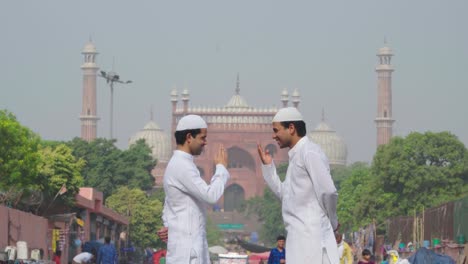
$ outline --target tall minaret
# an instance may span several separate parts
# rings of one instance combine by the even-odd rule
[[[292,97],[291,95],[292,99],[293,107],[298,108],[300,101],[300,95],[297,88],[293,91]]]
[[[388,143],[392,136],[392,126],[395,120],[392,117],[392,73],[394,70],[391,64],[391,59],[393,55],[392,50],[387,45],[386,40],[384,43],[384,47],[380,48],[377,54],[379,60],[379,64],[376,68],[377,76],[378,95],[377,102],[377,116],[375,120],[377,131],[377,146]]]
[[[97,76],[96,74],[99,68],[95,63],[96,55],[98,54],[94,45],[91,40],[85,45],[85,46],[82,52],[84,56],[84,64],[80,67],[83,71],[83,88],[82,111],[80,116],[81,124],[81,138],[89,142],[95,139],[97,135],[97,122],[99,119],[97,116],[96,91],[96,82]]]
[[[281,99],[283,106],[283,108],[288,107],[289,97],[289,95],[287,89],[283,89],[282,93],[281,94]]]

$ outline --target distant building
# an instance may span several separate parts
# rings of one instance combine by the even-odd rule
[[[89,142],[95,139],[97,135],[97,122],[99,119],[97,116],[96,89],[97,74],[96,74],[99,68],[96,63],[96,57],[98,53],[93,43],[90,40],[85,46],[82,52],[84,58],[84,62],[81,67],[83,71],[83,78],[82,107],[82,111],[80,115],[81,125],[81,138]]]
[[[331,168],[335,168],[341,166],[345,166],[347,161],[347,147],[344,140],[332,129],[330,125],[325,122],[325,116],[323,111],[322,113],[322,120],[319,124],[313,131],[309,132],[308,136],[312,141],[320,146],[328,158],[329,162]]]
[[[194,159],[204,180],[209,182],[214,171],[213,157],[217,150],[219,144],[223,144],[228,151],[229,161],[228,168],[231,174],[231,178],[227,185],[224,196],[219,202],[217,206],[225,211],[232,211],[238,208],[244,200],[257,196],[263,195],[265,184],[261,171],[261,163],[257,151],[257,143],[261,143],[273,156],[276,166],[288,162],[287,149],[280,149],[272,138],[273,134],[271,124],[272,119],[278,110],[275,106],[263,108],[251,106],[240,94],[240,84],[238,79],[234,95],[229,100],[226,105],[219,107],[208,107],[204,106],[194,107],[189,106],[190,97],[188,89],[184,89],[180,97],[176,89],[171,91],[172,112],[172,123],[170,136],[160,129],[158,125],[151,120],[145,127],[130,139],[129,144],[133,144],[139,139],[145,139],[146,143],[151,147],[153,156],[158,162],[152,173],[155,178],[156,186],[162,187],[164,171],[173,150],[176,146],[174,136],[175,128],[179,119],[188,114],[196,114],[202,116],[207,122],[209,131],[208,144],[202,154]],[[347,153],[346,146],[343,140],[337,136],[335,132],[328,127],[324,131],[322,122],[317,129],[308,136],[315,140],[323,147],[326,154],[331,157],[330,161],[333,165],[345,165]],[[280,96],[283,107],[287,107],[291,98],[287,90],[283,90]],[[300,95],[296,88],[291,95],[292,106],[298,107],[300,102]],[[182,100],[182,105],[177,104]]]
[[[377,131],[377,146],[389,143],[393,132],[392,128],[395,121],[392,116],[392,73],[394,70],[391,64],[391,60],[393,53],[391,49],[385,44],[385,46],[379,49],[377,55],[379,59],[379,63],[376,68],[377,76],[377,86],[378,90],[377,95],[377,116],[375,120]]]
[[[177,91],[173,90],[171,94],[172,108],[172,129],[173,135],[177,123],[184,115],[195,114],[202,116],[208,125],[208,144],[202,154],[194,159],[202,176],[206,181],[210,181],[215,168],[213,158],[218,148],[219,144],[223,144],[227,150],[229,158],[228,166],[231,176],[219,205],[225,211],[231,211],[239,208],[243,200],[262,195],[265,187],[265,183],[261,171],[261,162],[258,157],[257,144],[260,143],[272,153],[274,160],[277,165],[288,162],[287,149],[280,150],[276,143],[272,139],[272,133],[271,120],[278,110],[276,107],[260,108],[250,106],[240,94],[240,85],[238,78],[235,93],[224,107],[189,107],[189,93],[186,88],[181,95],[182,107],[177,106],[178,100]],[[175,139],[172,137],[172,146],[175,147]],[[299,102],[297,100],[296,108]]]

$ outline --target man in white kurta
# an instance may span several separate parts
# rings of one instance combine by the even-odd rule
[[[205,264],[210,263],[206,233],[206,205],[216,203],[223,193],[226,183],[230,176],[226,168],[227,162],[227,155],[222,145],[215,158],[216,170],[209,185],[202,179],[193,159],[195,155],[199,155],[206,144],[207,126],[201,117],[193,115],[187,115],[180,120],[176,129],[176,137],[177,147],[165,170],[164,179],[165,203],[163,211],[163,222],[168,231],[167,251],[166,262],[172,264]],[[196,130],[200,130],[197,135]]]
[[[319,146],[308,139],[302,116],[296,108],[288,107],[279,110],[273,120],[274,138],[281,148],[289,147],[289,163],[286,175],[285,181],[281,182],[276,172],[276,168],[269,153],[264,151],[260,144],[258,148],[259,154],[263,163],[262,168],[264,178],[270,188],[282,201],[282,216],[287,231],[286,258],[286,263],[334,263],[339,264],[338,251],[334,233],[338,226],[336,211],[337,197],[337,192],[331,177],[327,158]]]

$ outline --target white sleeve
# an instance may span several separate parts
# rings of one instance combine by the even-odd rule
[[[210,204],[216,203],[223,194],[225,186],[227,182],[230,177],[230,175],[226,168],[222,164],[217,164],[215,173],[213,176],[209,185],[201,178],[198,169],[195,167],[187,172],[188,176],[184,179],[180,179],[180,184],[183,186],[186,192],[200,200],[204,201]]]
[[[167,217],[168,212],[166,199],[165,198],[162,214],[162,219],[164,227],[168,227],[168,219],[167,221],[168,215]]]
[[[278,175],[277,174],[276,168],[274,164],[274,161],[270,164],[266,165],[262,164],[262,172],[264,179],[269,187],[272,191],[278,198],[282,199],[282,183]]]
[[[337,228],[338,222],[336,210],[337,206],[338,194],[333,182],[332,178],[326,165],[323,161],[316,153],[312,152],[305,153],[304,162],[308,173],[311,178],[317,197],[319,201],[320,205],[325,212],[329,218],[332,226],[334,230]]]

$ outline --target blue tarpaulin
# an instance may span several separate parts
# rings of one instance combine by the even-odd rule
[[[432,251],[424,247],[419,249],[416,253],[408,258],[408,261],[412,264],[455,264],[455,262],[451,257],[444,255],[439,254]]]

